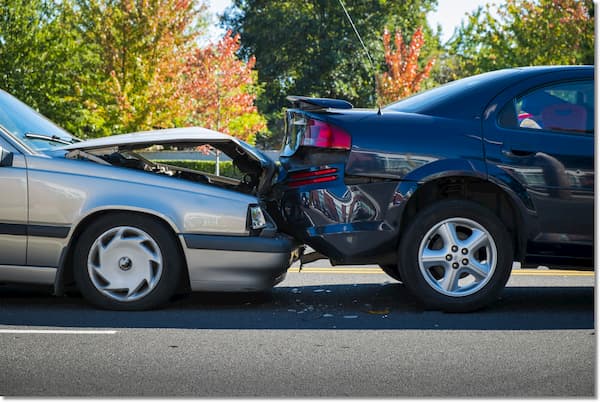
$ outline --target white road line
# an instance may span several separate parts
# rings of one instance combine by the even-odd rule
[[[28,330],[4,329],[0,329],[0,334],[72,334],[95,335],[112,335],[117,333],[117,331],[105,330],[107,331],[97,330]]]

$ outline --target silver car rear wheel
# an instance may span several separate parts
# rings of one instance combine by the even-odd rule
[[[95,288],[104,295],[119,302],[128,302],[138,300],[149,294],[158,284],[163,272],[163,257],[157,242],[147,233],[139,228],[127,226],[118,226],[110,229],[101,234],[92,245],[88,255],[87,264],[87,270],[91,281]]]

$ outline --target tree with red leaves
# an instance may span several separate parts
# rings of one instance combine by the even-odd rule
[[[422,81],[428,77],[431,69],[435,61],[433,58],[426,63],[423,69],[419,70],[419,58],[424,42],[422,27],[419,27],[413,35],[409,44],[405,45],[400,31],[396,31],[394,39],[394,50],[391,44],[391,34],[387,28],[384,30],[383,41],[385,56],[385,60],[388,71],[384,72],[377,77],[377,95],[379,104],[385,104],[390,103],[411,95],[419,91]]]
[[[218,131],[224,132],[242,139],[250,143],[254,143],[254,137],[257,133],[266,129],[266,120],[258,112],[254,102],[261,88],[256,83],[258,74],[253,70],[255,63],[255,57],[250,57],[248,61],[241,60],[236,56],[240,46],[240,38],[239,34],[234,35],[229,31],[218,43],[194,50],[188,57],[183,72],[185,78],[182,90],[187,99],[191,122]]]

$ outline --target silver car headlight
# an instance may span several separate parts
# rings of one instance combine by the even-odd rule
[[[267,222],[263,213],[262,209],[257,205],[251,205],[249,208],[249,212],[250,228],[255,230],[264,228],[267,226]]]

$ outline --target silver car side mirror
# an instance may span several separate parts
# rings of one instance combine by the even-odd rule
[[[13,153],[4,149],[4,148],[0,147],[0,167],[8,167],[12,166],[13,162]]]

